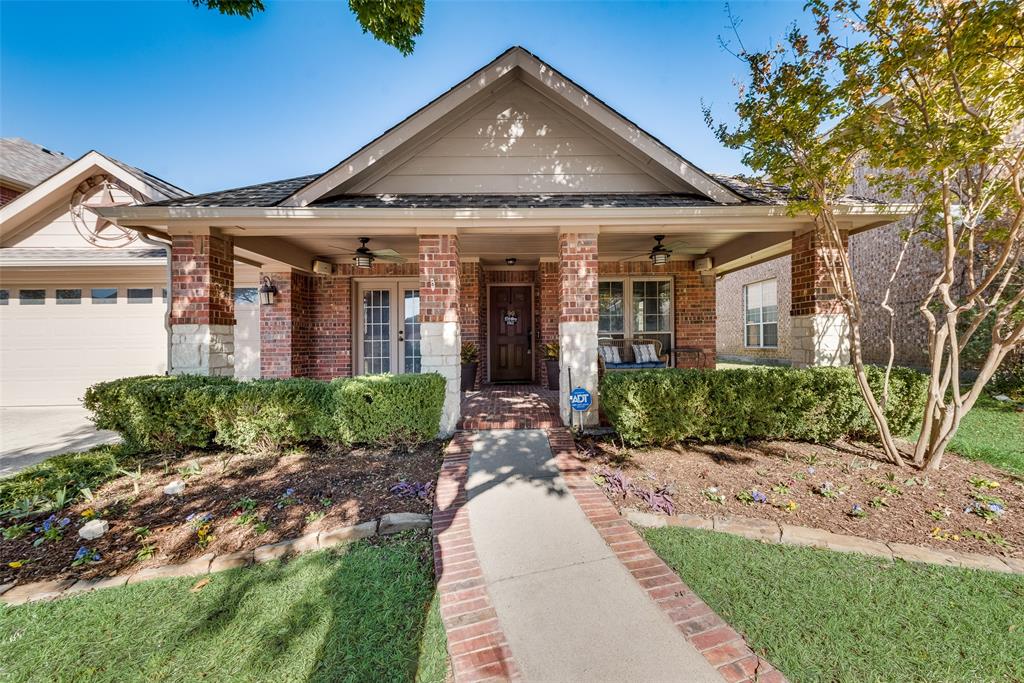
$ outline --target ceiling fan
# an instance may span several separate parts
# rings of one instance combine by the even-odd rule
[[[369,249],[367,245],[371,238],[361,237],[357,239],[361,245],[356,249],[351,249],[343,247],[334,247],[335,251],[352,254],[355,267],[361,269],[369,269],[375,260],[396,263],[403,263],[407,260],[393,249],[387,249],[373,250]]]
[[[619,261],[628,261],[638,259],[645,256],[651,260],[654,265],[663,265],[668,262],[673,252],[677,252],[692,255],[703,255],[708,251],[703,248],[687,247],[685,240],[678,240],[667,245],[663,244],[666,235],[656,235],[653,237],[656,242],[655,246],[648,251],[640,252],[624,257]]]

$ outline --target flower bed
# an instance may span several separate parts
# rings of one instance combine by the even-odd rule
[[[988,465],[948,455],[943,470],[928,473],[897,468],[880,460],[878,451],[869,445],[844,443],[825,445],[788,442],[766,442],[749,445],[681,445],[675,448],[623,449],[610,441],[585,439],[578,446],[592,476],[620,508],[632,507],[663,514],[727,515],[765,519],[878,540],[1016,558],[1024,558],[1024,480]]]
[[[171,461],[151,456],[85,495],[53,512],[12,511],[0,521],[4,536],[0,539],[0,584],[70,577],[92,579],[156,565],[179,564],[208,553],[224,553],[245,550],[329,528],[354,525],[393,512],[430,513],[440,459],[440,443],[430,442],[411,449],[301,450],[278,456],[202,452]],[[79,530],[92,520],[106,520],[109,529],[100,537],[90,540],[79,537]]]

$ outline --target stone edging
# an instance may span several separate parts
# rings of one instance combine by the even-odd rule
[[[9,605],[17,605],[29,602],[61,598],[94,590],[116,587],[162,578],[197,576],[293,556],[320,549],[325,549],[349,542],[378,535],[388,535],[411,529],[430,528],[429,516],[413,513],[388,513],[379,518],[356,525],[314,532],[299,537],[240,551],[218,555],[209,553],[184,563],[148,567],[132,572],[96,579],[59,579],[23,584],[11,583],[0,586],[0,601]]]
[[[689,643],[712,665],[727,683],[785,683],[785,677],[766,660],[753,652],[742,636],[710,609],[649,546],[600,489],[595,485],[586,469],[576,457],[575,443],[567,428],[547,430],[548,440],[566,485],[590,521],[622,564],[626,567],[648,595],[663,611]]]
[[[471,535],[466,485],[472,442],[470,433],[459,431],[446,446],[436,488],[433,516],[433,552],[442,621],[446,631],[452,678],[456,683],[485,680],[515,680],[521,677],[486,587]]]
[[[778,523],[774,521],[754,518],[717,516],[709,517],[687,514],[664,516],[627,509],[622,513],[629,522],[645,528],[673,526],[717,531],[769,543],[821,548],[835,551],[860,553],[890,560],[901,559],[906,561],[1004,573],[1024,574],[1024,560],[936,549],[894,542],[883,542],[855,536],[834,533],[819,529]]]

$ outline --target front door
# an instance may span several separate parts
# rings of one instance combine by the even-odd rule
[[[489,311],[489,351],[490,377],[492,382],[531,382],[533,378],[533,361],[531,341],[533,320],[532,301],[532,289],[528,286],[495,286],[490,288]]]

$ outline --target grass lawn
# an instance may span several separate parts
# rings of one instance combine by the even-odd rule
[[[0,679],[26,681],[408,681],[443,681],[446,673],[445,637],[434,596],[429,540],[406,535],[377,545],[360,542],[341,549],[307,554],[285,563],[276,562],[209,575],[209,583],[193,593],[197,578],[161,580],[45,603],[30,604],[0,611]]]
[[[950,444],[949,450],[967,458],[984,461],[1008,471],[1024,476],[1024,413],[1015,411],[1009,403],[1002,403],[984,394],[972,410],[964,417],[957,434]]]
[[[914,681],[941,683],[956,681],[984,682],[1024,680],[1024,577],[910,564],[834,552],[764,544],[727,535],[675,528],[647,529],[646,540],[706,602],[794,682],[813,681],[887,682]]]

